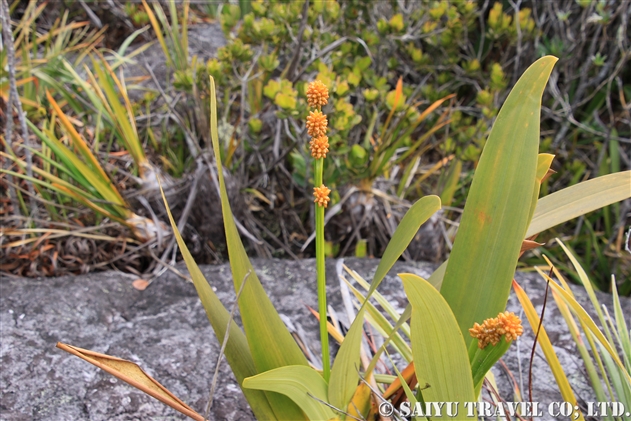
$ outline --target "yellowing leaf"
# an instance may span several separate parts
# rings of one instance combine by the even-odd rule
[[[328,420],[335,417],[335,413],[324,403],[328,401],[327,392],[327,384],[320,374],[310,367],[302,366],[285,366],[259,374],[255,376],[245,379],[243,383],[243,388],[271,391],[285,395],[298,405],[310,420]]]
[[[476,400],[467,350],[464,339],[454,315],[446,301],[434,287],[427,281],[413,274],[399,274],[404,286],[406,294],[412,307],[411,338],[415,370],[419,384],[429,383],[429,387],[422,392],[424,402],[472,402]],[[478,419],[473,416],[472,420]]]
[[[527,69],[513,88],[501,109],[486,143],[473,179],[458,231],[445,273],[441,289],[441,293],[449,304],[464,335],[473,324],[495,316],[505,309],[515,268],[530,219],[537,172],[541,98],[548,79],[557,58],[548,56],[538,60]],[[471,343],[472,337],[465,337],[466,344]]]

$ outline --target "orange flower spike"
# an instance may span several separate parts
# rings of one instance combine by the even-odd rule
[[[502,333],[506,335],[506,339],[509,341],[517,340],[515,339],[523,334],[523,326],[521,325],[521,321],[519,317],[513,313],[507,311],[498,315],[498,321],[500,322],[501,328]]]
[[[321,137],[314,138],[310,141],[310,145],[311,155],[314,159],[326,158],[326,155],[329,151],[329,144],[327,136],[319,136]]]
[[[319,80],[315,80],[309,84],[306,91],[307,101],[309,106],[313,108],[318,108],[323,106],[327,104],[329,96],[328,88]]]
[[[325,136],[326,134],[328,122],[327,121],[327,117],[318,110],[310,112],[307,118],[306,124],[308,135],[314,138]]]
[[[523,332],[523,328],[521,324],[521,320],[513,313],[507,311],[499,314],[497,318],[490,318],[485,320],[481,326],[475,322],[473,328],[469,329],[469,332],[472,337],[478,339],[478,347],[483,350],[488,344],[495,345],[500,342],[502,335],[505,335],[507,341],[515,341]]]
[[[329,198],[329,194],[331,190],[322,184],[320,187],[314,187],[314,195],[315,199],[314,201],[316,204],[325,208],[328,206],[328,202],[332,199]]]

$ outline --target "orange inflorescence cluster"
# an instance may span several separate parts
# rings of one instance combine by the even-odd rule
[[[321,111],[317,110],[315,111],[311,111],[307,119],[306,125],[309,136],[314,137],[318,137],[326,135],[327,127],[328,123],[327,118]]]
[[[482,325],[475,323],[473,327],[468,331],[472,337],[478,339],[478,347],[483,350],[488,344],[495,345],[500,342],[502,336],[505,335],[507,341],[511,341],[515,340],[522,335],[523,331],[520,318],[513,313],[507,311],[499,314],[496,318],[490,318],[485,320]]]
[[[329,96],[328,88],[319,79],[310,83],[307,88],[306,92],[307,100],[309,106],[314,108],[321,107],[327,104]]]
[[[327,136],[322,136],[314,138],[310,141],[310,146],[311,154],[314,159],[326,158],[326,154],[328,153],[329,149],[329,144]]]
[[[323,185],[319,186],[321,187],[314,187],[314,195],[315,199],[314,201],[317,205],[322,206],[325,208],[328,206],[328,202],[332,199],[329,198],[329,194],[331,191],[330,189]]]

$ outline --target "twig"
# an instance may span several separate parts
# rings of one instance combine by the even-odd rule
[[[294,55],[290,63],[286,73],[285,78],[289,80],[293,80],[293,74],[295,71],[299,60],[302,47],[304,31],[306,26],[309,8],[309,0],[305,0],[303,6],[302,10],[302,14],[301,25],[299,30],[297,43]]]
[[[220,365],[222,361],[229,337],[229,333],[234,314],[238,305],[238,302],[243,291],[245,285],[251,273],[251,269],[245,275],[236,297],[235,301],[232,306],[221,347],[212,381],[208,404],[204,416],[204,420],[209,420],[210,411],[213,401],[216,385],[218,378]]]
[[[88,15],[90,19],[94,24],[96,26],[100,29],[104,27],[101,21],[98,17],[87,5],[83,0],[79,0],[79,2]]]
[[[317,401],[321,403],[330,408],[336,412],[343,414],[348,417],[350,417],[358,421],[363,421],[363,420],[352,415],[338,408],[337,408],[331,404],[320,399],[308,392],[307,395]]]
[[[15,70],[15,56],[13,36],[11,30],[10,13],[8,5],[6,0],[0,0],[0,12],[3,30],[4,43],[6,50],[9,81],[10,88],[6,116],[5,139],[9,149],[12,143],[13,119],[12,114],[13,104],[16,108],[21,127],[25,156],[26,160],[26,171],[29,178],[33,178],[32,167],[32,156],[29,147],[29,139],[25,116],[22,107],[17,89]],[[27,183],[29,195],[34,196],[32,183]],[[37,206],[32,206],[32,217],[37,217]],[[15,206],[14,211],[19,212],[19,208]]]
[[[549,286],[549,279],[546,282],[546,288],[542,310],[536,334],[534,340],[530,358],[529,367],[529,402],[533,402],[532,395],[532,372],[534,356],[537,342],[540,331],[541,331],[542,323],[545,312],[547,302]],[[551,277],[553,273],[552,268],[549,273],[548,277]],[[531,420],[533,419],[531,416]]]
[[[311,64],[323,56],[327,54],[347,41],[348,37],[345,36],[333,42],[323,49],[318,52],[314,57],[310,59],[307,63],[296,75],[291,82],[297,81],[300,77],[306,70]]]
[[[254,218],[252,218],[252,220],[255,224],[255,225],[261,229],[272,238],[272,240],[278,244],[285,252],[295,260],[300,260],[291,250],[287,245],[286,245],[279,239],[267,228],[262,224]]]

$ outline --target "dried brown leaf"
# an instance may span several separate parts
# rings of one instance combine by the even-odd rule
[[[57,347],[78,357],[96,366],[144,392],[194,420],[200,421],[204,421],[203,416],[197,413],[174,395],[167,389],[147,374],[136,364],[132,362],[111,356],[80,348],[58,342]]]

